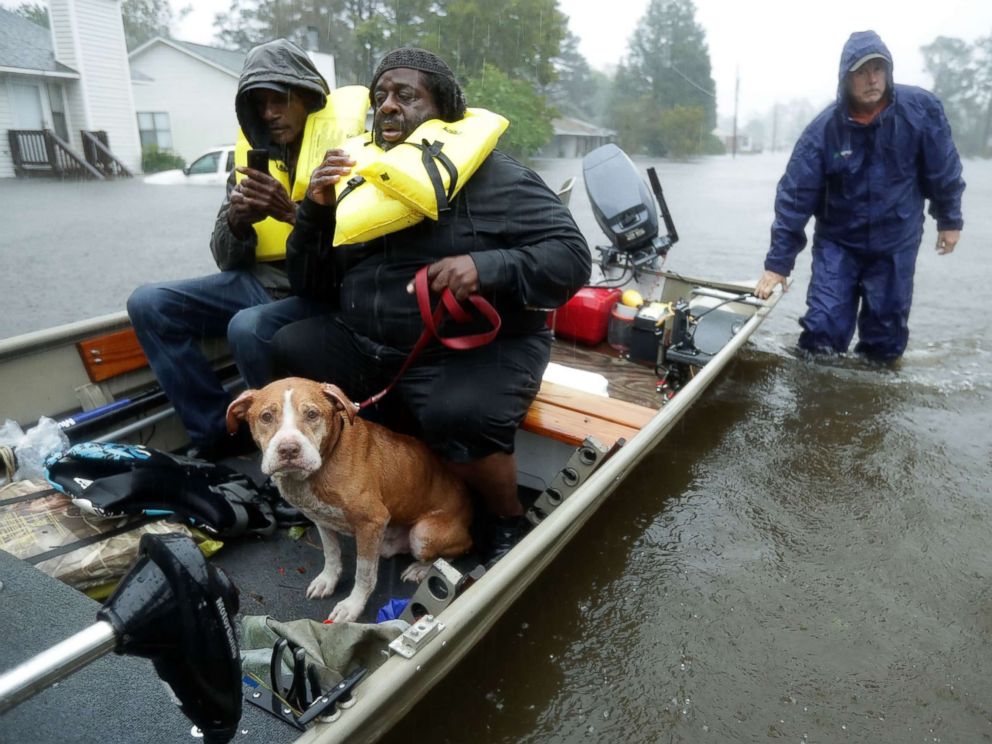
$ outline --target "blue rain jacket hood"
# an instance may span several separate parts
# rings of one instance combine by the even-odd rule
[[[891,54],[881,38],[872,30],[852,33],[844,47],[841,56],[838,75],[838,104],[846,104],[847,93],[846,88],[847,75],[857,61],[869,55],[879,54],[883,56],[888,68],[887,83],[887,95],[891,97],[893,85],[893,62]]]
[[[934,95],[918,87],[892,84],[892,56],[876,32],[868,31],[852,33],[840,57],[838,98],[809,124],[796,144],[777,191],[770,246],[764,268],[788,277],[806,241],[805,226],[815,216],[814,243],[831,243],[844,250],[865,254],[887,254],[918,249],[922,237],[925,200],[930,200],[929,212],[937,221],[938,230],[962,229],[961,196],[964,189],[961,164],[942,105]],[[887,105],[871,122],[862,125],[850,117],[847,106],[846,75],[852,65],[867,54],[880,53],[888,60]]]

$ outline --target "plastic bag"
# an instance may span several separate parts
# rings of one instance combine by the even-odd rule
[[[12,447],[18,443],[23,437],[24,433],[19,424],[13,420],[7,419],[0,427],[0,446],[8,446]]]
[[[14,452],[17,468],[12,481],[44,477],[44,462],[48,456],[62,452],[69,448],[70,442],[55,420],[44,416],[39,419],[37,424],[25,433],[16,422],[8,419],[0,429],[0,444],[11,448]],[[0,478],[0,485],[6,480]]]
[[[13,420],[7,419],[0,427],[0,463],[0,486],[6,483],[16,469],[16,463],[13,452],[14,446],[24,437],[24,433],[19,424]]]

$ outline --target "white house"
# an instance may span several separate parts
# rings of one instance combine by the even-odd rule
[[[47,0],[51,31],[0,7],[0,177],[16,176],[15,160],[23,173],[51,171],[63,163],[95,173],[82,153],[94,142],[87,133],[105,133],[114,157],[132,172],[141,172],[141,146],[152,143],[183,156],[188,162],[210,147],[233,143],[238,128],[233,105],[245,53],[163,38],[153,39],[127,55],[119,0]],[[332,89],[335,85],[334,59],[332,55],[308,52]]]
[[[234,109],[238,81],[245,57],[244,53],[171,39],[156,37],[137,48],[129,54],[134,102],[142,144],[156,144],[181,156],[188,162],[209,148],[224,144],[233,144],[238,127]],[[331,88],[335,87],[334,59],[330,54],[307,52]]]
[[[133,96],[142,145],[156,144],[181,156],[188,162],[207,149],[222,144],[233,143],[237,129],[234,104],[238,80],[245,56],[243,52],[221,50],[206,46],[158,37],[136,48],[129,56]]]
[[[133,105],[119,0],[48,0],[51,31],[0,8],[0,177],[15,176],[10,130],[50,130],[80,157],[84,149],[82,132],[105,132],[114,156],[132,171],[140,171],[141,151]]]

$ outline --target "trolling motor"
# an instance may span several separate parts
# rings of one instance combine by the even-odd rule
[[[146,534],[140,539],[138,560],[97,615],[98,622],[0,676],[0,714],[113,650],[118,654],[150,658],[162,680],[172,689],[184,714],[201,730],[206,743],[223,744],[233,739],[242,713],[241,669],[238,645],[231,620],[238,610],[238,592],[221,570],[207,563],[197,545],[187,536]]]
[[[655,262],[659,257],[664,258],[671,247],[679,238],[666,203],[658,177],[653,167],[647,170],[654,198],[638,174],[636,168],[628,156],[617,145],[610,143],[595,149],[583,158],[583,175],[587,193],[597,222],[610,241],[610,245],[596,248],[601,254],[600,265],[604,272],[611,266],[618,266],[635,272]],[[658,214],[655,208],[655,200],[660,208],[666,231],[666,235],[660,235]]]

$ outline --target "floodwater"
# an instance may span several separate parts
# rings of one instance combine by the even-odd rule
[[[992,739],[992,495],[992,346],[987,298],[992,297],[992,161],[967,161],[964,238],[954,255],[936,256],[932,220],[920,251],[909,350],[896,369],[877,369],[848,358],[809,363],[793,354],[808,276],[808,252],[800,258],[796,283],[735,361],[479,646],[385,740],[398,743],[426,736],[436,743],[705,742],[976,742]],[[136,282],[213,270],[206,242],[222,192],[219,188],[150,187],[136,182],[94,185],[0,182],[8,223],[0,238],[0,337],[120,308]],[[667,267],[682,273],[731,280],[755,280],[767,245],[774,187],[785,163],[782,154],[656,164],[681,240],[671,251]],[[572,206],[582,229],[602,243],[582,189],[580,161],[538,161],[536,165],[552,186],[579,175]]]

